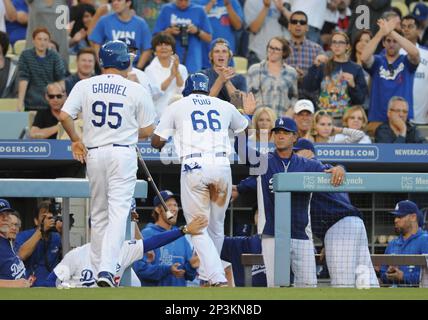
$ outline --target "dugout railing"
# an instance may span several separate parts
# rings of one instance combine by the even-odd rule
[[[275,286],[290,286],[290,279],[291,217],[291,192],[347,192],[352,193],[365,192],[392,192],[396,193],[405,192],[409,193],[416,192],[428,192],[428,174],[424,173],[347,173],[344,181],[342,185],[338,187],[333,187],[330,182],[330,174],[322,173],[281,173],[274,176],[273,188],[275,193],[275,267],[274,282]],[[427,282],[427,272],[423,272],[423,283]]]
[[[37,198],[45,197],[50,198],[62,198],[62,215],[63,219],[62,248],[64,256],[70,249],[70,231],[69,233],[70,220],[69,216],[70,212],[70,198],[90,198],[90,194],[89,183],[87,179],[81,179],[63,178],[61,179],[0,179],[0,197]],[[147,198],[147,182],[143,180],[138,180],[134,192],[134,198]],[[121,284],[126,285],[130,284],[130,272],[127,272],[123,275]],[[131,226],[129,217],[127,225],[126,239],[131,239]]]

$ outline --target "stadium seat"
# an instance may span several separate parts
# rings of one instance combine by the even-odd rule
[[[247,58],[241,57],[235,56],[237,57],[233,57],[233,60],[235,65],[235,69],[238,74],[247,74],[248,62]]]
[[[21,53],[25,48],[26,44],[26,40],[19,40],[17,41],[16,41],[13,47],[15,55],[19,56]]]
[[[18,139],[26,128],[28,124],[28,116],[29,116],[28,112],[2,112],[0,116],[0,126],[3,130],[0,130],[0,139]]]
[[[395,8],[399,9],[403,17],[409,14],[409,9],[406,4],[400,1],[392,1],[391,6],[391,7],[395,7]]]
[[[69,55],[69,72],[72,74],[77,72],[77,60],[76,62],[77,58],[76,55]]]
[[[0,99],[0,111],[16,111],[18,100],[17,98],[4,98]]]

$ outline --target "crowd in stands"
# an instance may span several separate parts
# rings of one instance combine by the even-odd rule
[[[315,142],[332,143],[424,143],[427,139],[417,128],[428,123],[428,63],[428,2],[407,1],[396,9],[390,1],[311,0],[174,0],[168,1],[102,0],[50,0],[1,0],[0,5],[0,98],[17,98],[16,111],[45,111],[51,109],[50,120],[40,128],[40,114],[29,137],[55,138],[55,129],[48,135],[41,135],[38,130],[52,127],[56,122],[51,100],[65,99],[76,82],[101,72],[98,62],[98,50],[107,40],[124,40],[135,57],[128,78],[141,84],[151,95],[159,118],[166,106],[179,97],[188,74],[199,70],[210,78],[210,94],[242,107],[242,95],[252,92],[256,99],[257,109],[266,110],[258,113],[254,128],[265,128],[257,122],[269,118],[272,125],[275,120],[265,108],[271,109],[275,117],[287,115],[295,118],[303,136]],[[358,23],[357,5],[366,5],[369,9],[368,24],[362,27]],[[50,84],[55,82],[66,89],[61,99],[57,93],[52,99],[47,92]],[[243,70],[237,71],[234,58],[238,56],[244,57],[246,64]],[[63,11],[55,9],[60,6],[69,6],[67,19],[61,20]],[[312,107],[301,109],[301,101],[309,101]],[[405,103],[407,111],[391,106]],[[71,74],[69,61],[76,61]]]

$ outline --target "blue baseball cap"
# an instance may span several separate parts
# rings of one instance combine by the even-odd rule
[[[177,200],[179,196],[175,194],[168,190],[162,190],[164,191],[160,191],[160,195],[161,195],[164,201],[166,201],[171,198],[173,198]],[[155,196],[153,200],[153,205],[156,206],[160,205],[161,203],[160,198],[157,196]]]
[[[415,6],[412,13],[416,19],[420,22],[421,22],[425,21],[428,17],[428,6],[424,3],[420,2],[415,5]]]
[[[123,42],[127,45],[128,48],[138,50],[135,40],[131,38],[127,37],[123,37],[118,39],[119,40]]]
[[[230,50],[230,44],[226,39],[222,38],[217,38],[213,40],[212,40],[209,47],[209,51],[212,51],[215,46],[217,43],[221,43],[228,47]]]
[[[307,150],[311,150],[315,155],[315,149],[313,143],[309,140],[304,138],[300,138],[296,143],[293,148],[293,151]]]
[[[390,213],[398,217],[402,217],[411,214],[415,213],[417,215],[418,223],[419,226],[422,226],[423,222],[423,215],[416,204],[412,201],[408,200],[405,200],[398,202],[395,207],[395,210],[391,212]]]
[[[274,128],[271,129],[271,131],[275,131],[280,129],[291,132],[297,132],[297,126],[294,120],[288,117],[281,117],[281,118],[276,119]]]
[[[5,212],[11,212],[15,210],[13,209],[12,209],[8,201],[4,199],[0,199],[0,213]]]

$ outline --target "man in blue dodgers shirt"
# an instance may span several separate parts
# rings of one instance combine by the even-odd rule
[[[396,217],[394,218],[395,230],[400,236],[389,242],[384,254],[428,254],[428,233],[422,230],[423,220],[423,215],[416,204],[409,200],[404,200],[397,203],[394,211],[390,212]],[[421,271],[419,266],[384,266],[381,267],[381,283],[402,286],[418,286],[420,281]]]
[[[136,67],[142,70],[151,57],[151,35],[150,30],[145,20],[142,18],[132,14],[131,10],[132,0],[116,0],[112,2],[112,9],[114,12],[100,18],[89,37],[93,47],[98,54],[100,48],[104,43],[121,38],[129,38],[134,39],[138,50],[136,59],[134,60],[137,61]]]
[[[297,139],[297,126],[293,119],[285,117],[276,120],[275,125],[272,130],[274,139],[275,151],[261,156],[260,164],[264,161],[268,162],[267,172],[258,172],[259,178],[252,176],[240,182],[238,186],[234,186],[233,191],[235,198],[241,193],[251,190],[257,190],[259,211],[258,232],[262,234],[262,252],[266,269],[267,282],[269,287],[274,286],[274,264],[275,242],[274,208],[273,175],[277,173],[288,172],[323,172],[332,173],[331,182],[333,186],[338,186],[343,182],[345,171],[343,167],[337,166],[325,165],[318,161],[299,157],[293,153],[293,146]],[[310,205],[311,194],[293,192],[292,197],[291,236],[291,265],[294,276],[294,286],[301,287],[313,287],[317,285],[313,240],[309,221],[310,217]],[[235,149],[241,156],[246,150],[242,150],[236,142]],[[245,162],[250,163],[247,155]],[[246,98],[245,104],[249,102]]]
[[[4,199],[0,199],[0,287],[31,287],[32,281],[26,279],[26,269],[24,264],[14,251],[12,245],[7,237],[10,227],[10,213],[14,211],[10,206],[9,202]]]
[[[202,64],[203,48],[202,43],[205,42],[209,43],[212,39],[212,29],[208,18],[203,7],[192,4],[189,4],[190,0],[175,0],[174,2],[165,4],[162,8],[153,31],[154,34],[164,31],[174,37],[176,41],[176,52],[180,59],[181,63],[185,65],[189,73],[193,73],[202,69]]]

